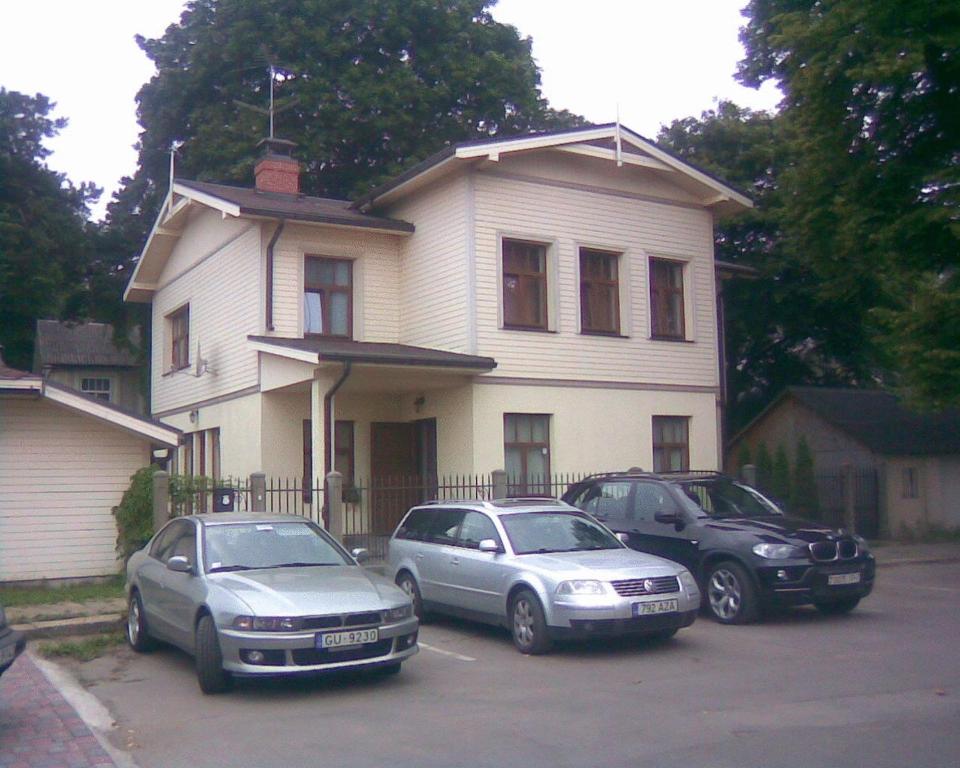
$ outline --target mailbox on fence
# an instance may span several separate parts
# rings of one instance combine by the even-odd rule
[[[222,487],[213,489],[213,512],[230,512],[235,511],[237,490],[229,487]]]

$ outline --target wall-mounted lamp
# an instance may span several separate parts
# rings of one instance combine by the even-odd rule
[[[198,421],[199,417],[199,413],[198,409],[192,409],[189,413],[189,418],[190,422],[194,424]]]
[[[421,395],[415,399],[413,404],[416,412],[420,413],[422,409],[426,402],[425,396]]]

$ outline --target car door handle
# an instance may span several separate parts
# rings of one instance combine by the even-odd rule
[[[450,563],[452,565],[459,565],[460,561],[458,557],[455,557],[451,558]]]
[[[415,555],[415,559],[418,560],[422,560],[424,556],[423,553],[418,553]]]

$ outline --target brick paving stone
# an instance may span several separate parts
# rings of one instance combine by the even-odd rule
[[[0,768],[116,768],[115,764],[77,713],[37,667],[29,656],[24,653],[0,679]]]

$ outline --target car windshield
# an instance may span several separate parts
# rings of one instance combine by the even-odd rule
[[[612,549],[623,548],[623,544],[607,530],[583,515],[563,512],[533,512],[502,516],[501,520],[516,554],[546,553]]]
[[[347,555],[316,527],[307,521],[264,522],[258,522],[209,525],[205,527],[204,555],[207,573],[289,567],[324,566],[336,566],[352,564]]]
[[[727,479],[713,479],[702,482],[692,481],[681,484],[688,497],[695,501],[711,518],[750,517],[765,517],[784,514],[779,508],[755,490]]]

